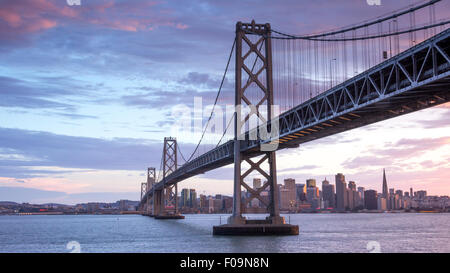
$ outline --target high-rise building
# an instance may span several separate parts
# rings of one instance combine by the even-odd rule
[[[314,179],[307,179],[306,182],[307,187],[316,187],[316,180]]]
[[[281,209],[285,210],[292,209],[296,206],[296,189],[295,180],[289,178],[284,180],[284,185],[280,187],[280,205]]]
[[[365,194],[364,196],[365,188],[363,187],[358,187],[357,190],[359,192],[360,196],[360,201],[358,205],[366,206],[365,205]]]
[[[354,209],[357,205],[359,198],[358,192],[356,190],[356,183],[353,181],[349,181],[348,187],[347,191],[348,191],[347,197],[348,199],[347,204],[348,202],[348,208],[350,209]]]
[[[185,188],[183,189],[182,189],[181,193],[180,206],[183,207],[188,207],[189,197],[189,189]]]
[[[383,176],[382,193],[382,197],[386,198],[387,199],[389,195],[388,190],[387,181],[385,171],[385,169],[383,169]]]
[[[209,196],[208,201],[208,213],[210,213],[214,212],[214,200],[212,196]]]
[[[417,191],[417,197],[420,199],[425,199],[426,195],[427,197],[427,192],[423,190],[419,191]]]
[[[195,189],[190,189],[189,198],[189,204],[188,202],[189,207],[194,208],[198,207],[197,206],[196,201],[197,201],[197,197]]]
[[[387,200],[383,197],[382,196],[378,196],[377,203],[377,209],[380,210],[384,211],[387,210]]]
[[[364,207],[369,210],[375,210],[378,208],[378,204],[377,191],[373,190],[367,190],[365,191],[364,192]]]
[[[261,179],[259,178],[254,178],[253,181],[253,189],[257,190],[258,189],[261,187]]]
[[[284,179],[284,186],[290,189],[294,189],[295,187],[295,179],[291,178],[286,178],[288,179]]]
[[[388,211],[390,208],[390,195],[388,189],[386,176],[384,167],[383,169],[383,176],[382,193],[382,197],[386,200],[387,206]]]
[[[296,190],[296,200],[299,201],[306,201],[306,184],[295,184]]]
[[[316,187],[307,187],[307,191],[306,196],[307,201],[311,203],[314,199],[318,199],[319,197],[319,189]]]
[[[336,194],[336,207],[337,209],[342,211],[346,209],[348,205],[347,203],[348,197],[347,189],[345,180],[345,176],[341,173],[339,173],[335,176]]]
[[[327,208],[335,208],[336,204],[335,203],[335,189],[334,185],[330,184],[326,179],[322,182],[322,198],[324,203],[324,207]]]
[[[410,191],[410,197],[412,198],[414,196],[413,193],[413,189],[411,186]]]
[[[356,191],[356,183],[353,181],[349,181],[348,186],[348,188]]]
[[[209,203],[207,198],[206,195],[200,194],[200,210],[201,208],[202,212],[206,212],[208,209]]]

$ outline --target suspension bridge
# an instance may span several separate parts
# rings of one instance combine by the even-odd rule
[[[271,28],[270,24],[236,23],[236,34],[220,87],[216,96],[213,108],[196,147],[187,160],[179,149],[176,138],[164,137],[163,152],[158,177],[155,166],[147,169],[147,181],[141,184],[141,201],[139,207],[142,214],[152,216],[156,219],[183,219],[178,209],[177,184],[186,179],[234,163],[233,209],[226,225],[214,226],[213,234],[220,235],[278,234],[283,235],[298,234],[298,226],[286,224],[279,211],[279,197],[277,193],[276,151],[296,147],[307,142],[444,103],[450,102],[450,18],[435,18],[441,0],[434,0],[419,3],[365,22],[330,31],[306,35],[292,35]],[[206,133],[212,122],[216,105],[232,103],[229,97],[221,91],[234,54],[234,104],[236,108],[232,117],[224,122],[226,128],[222,132]],[[265,206],[261,212],[269,214],[264,220],[248,220],[242,215],[249,211],[248,205],[255,197]],[[253,171],[266,179],[261,188],[251,188],[246,181]],[[178,154],[182,155],[184,163],[178,164]],[[280,113],[276,113],[274,105],[278,106]],[[244,111],[243,106],[249,107],[251,111]],[[262,197],[263,190],[269,193]]]

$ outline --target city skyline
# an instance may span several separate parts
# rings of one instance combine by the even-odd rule
[[[81,6],[67,6],[64,1],[5,1],[0,4],[0,54],[2,61],[0,68],[0,194],[6,197],[73,203],[91,198],[103,198],[107,200],[128,199],[139,200],[139,184],[144,181],[146,167],[159,167],[163,139],[171,130],[170,108],[178,103],[192,105],[195,96],[203,98],[205,105],[210,104],[219,84],[237,21],[271,23],[273,27],[295,34],[317,32],[360,22],[409,5],[409,0],[383,2],[380,6],[369,6],[365,0],[326,4],[328,8],[323,9],[324,1],[302,3],[290,0],[282,2],[266,1],[257,6],[247,3],[213,3],[205,1],[147,3],[132,0],[126,5],[116,1],[84,1]],[[386,166],[394,188],[426,188],[430,194],[450,195],[450,123],[448,118],[450,107],[448,103],[304,144],[298,148],[277,152],[278,180],[290,177],[303,180],[313,177],[333,177],[338,170],[354,181],[369,188],[378,188],[378,171]],[[196,188],[200,192],[232,194],[232,165],[180,182],[179,187]],[[195,148],[195,139],[179,139],[180,148],[187,154]],[[437,4],[436,13],[438,19],[450,12],[450,3],[443,1]],[[233,77],[225,80],[224,92],[233,92]],[[304,19],[299,23],[297,11],[302,11]],[[424,19],[418,14],[416,20]]]
[[[140,198],[126,198],[128,194],[122,194],[118,193],[106,199],[100,200],[101,198],[105,198],[103,193],[89,193],[85,195],[81,194],[79,196],[78,202],[73,202],[67,203],[61,202],[57,202],[58,199],[51,199],[55,197],[46,197],[49,199],[38,202],[32,202],[35,195],[31,192],[26,195],[31,201],[21,200],[13,198],[7,199],[3,196],[13,196],[14,193],[6,191],[0,191],[0,202],[5,202],[10,201],[20,203],[31,203],[36,204],[57,203],[67,205],[74,205],[82,203],[88,203],[97,202],[101,203],[114,202],[118,200],[131,200],[138,201]],[[310,177],[303,180],[300,180],[293,177],[278,178],[278,185],[280,186],[284,185],[284,181],[289,180],[293,180],[296,185],[303,184],[306,186],[309,180],[314,180],[315,187],[322,189],[322,184],[325,180],[331,185],[335,186],[336,184],[333,179],[327,180],[330,178],[326,176],[322,178]],[[200,195],[211,196],[221,195],[229,197],[233,195],[229,193],[217,192],[208,192],[191,187],[187,187],[181,186],[178,195],[182,206],[183,202],[183,195],[185,190],[192,190],[195,192],[198,200]],[[348,183],[351,182],[356,183],[357,188],[365,188],[365,190],[374,190],[382,195],[383,191],[385,173],[383,168],[379,187],[372,188],[358,182],[358,180],[353,178],[350,179],[344,174],[344,178],[346,183],[346,188],[348,187]],[[426,191],[431,196],[448,196],[448,194],[435,194],[426,188],[415,188],[406,186],[406,188],[400,188],[404,192],[408,192],[414,188],[414,192],[421,191]],[[259,183],[265,182],[261,178],[255,177],[250,184],[255,183],[255,179],[260,181]],[[392,186],[387,185],[388,192],[391,189],[399,190],[399,188]],[[334,175],[329,175],[334,177],[343,173],[342,172]],[[336,190],[333,186],[334,194],[336,194]],[[50,191],[46,194],[52,194]],[[131,195],[135,195],[132,191]],[[58,195],[58,192],[54,193]],[[66,195],[66,193],[61,193]],[[187,196],[189,196],[188,192]]]
[[[326,179],[318,182],[314,178],[310,178],[302,183],[292,178],[286,178],[277,188],[276,193],[281,211],[292,213],[311,212],[360,212],[375,211],[380,212],[397,210],[406,212],[422,210],[426,212],[440,210],[445,213],[450,206],[450,196],[436,196],[428,195],[426,190],[421,189],[415,191],[412,187],[408,190],[401,190],[389,187],[386,176],[385,169],[383,169],[382,182],[382,191],[358,186],[355,181],[347,181],[344,174],[338,172],[335,176],[335,185]],[[40,204],[11,202],[0,200],[0,214],[108,214],[139,213],[139,200],[131,200],[121,199],[111,203],[99,201],[93,201],[71,205],[67,204],[49,203]],[[211,195],[197,194],[196,189],[188,188],[183,188],[177,196],[180,212],[185,214],[196,213],[232,213],[232,197],[218,193]],[[267,213],[258,197],[250,200],[245,207],[245,213]],[[259,178],[254,178],[252,186],[254,190],[261,189],[263,181]],[[241,197],[244,200],[250,196],[248,191],[244,190]],[[269,199],[267,188],[261,195],[263,199]]]

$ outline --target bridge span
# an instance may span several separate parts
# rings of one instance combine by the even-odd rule
[[[162,162],[162,180],[156,181],[155,168],[149,168],[147,182],[142,184],[140,208],[145,214],[154,216],[159,219],[179,219],[184,217],[178,213],[177,183],[193,176],[234,163],[234,171],[233,212],[226,225],[214,227],[213,233],[218,235],[267,234],[298,234],[298,226],[287,225],[280,215],[278,205],[278,196],[274,193],[277,186],[276,167],[276,151],[289,148],[294,148],[304,143],[377,122],[441,104],[450,101],[450,28],[444,29],[439,33],[389,58],[384,51],[385,60],[357,75],[293,107],[277,116],[273,114],[271,107],[274,103],[274,93],[283,90],[274,90],[272,58],[272,39],[304,39],[317,45],[316,41],[328,42],[335,39],[323,39],[331,34],[298,37],[292,36],[274,36],[270,24],[258,24],[254,22],[248,23],[238,22],[236,26],[235,53],[236,60],[235,75],[235,101],[236,111],[234,117],[234,139],[226,142],[178,167],[176,138],[165,138]],[[265,220],[251,221],[242,216],[251,200],[256,198],[265,206],[264,211],[270,215]],[[240,133],[252,112],[242,119],[241,105],[255,106],[256,111],[255,115],[263,121],[259,127]],[[267,180],[260,189],[253,189],[244,180],[252,172],[257,172]],[[252,101],[247,93],[252,83],[263,94],[262,98]],[[261,64],[256,73],[248,67],[248,58],[252,53]],[[379,19],[371,23],[353,27],[350,31],[381,23],[388,19]],[[450,22],[445,22],[417,29],[423,29],[438,26],[444,26]],[[261,131],[272,131],[271,137],[267,138],[261,135]],[[242,188],[246,189],[250,196],[243,199],[241,194]],[[269,198],[262,198],[261,193],[268,189]],[[250,167],[244,171],[241,166],[245,161]],[[371,39],[374,37],[365,37],[357,38],[353,37],[350,41],[357,39]],[[248,75],[247,83],[243,81],[243,75]],[[269,168],[263,169],[262,163],[267,163]],[[385,34],[397,36],[401,32]],[[430,1],[429,6],[439,1]],[[259,109],[267,107],[264,113]],[[410,32],[418,31],[411,28]]]
[[[259,148],[261,144],[270,142],[279,143],[277,150],[296,147],[300,144],[377,122],[448,102],[450,101],[450,28],[440,34],[382,63],[286,112],[279,115],[279,137],[271,141],[265,140],[248,140],[249,131],[245,134],[245,141],[241,141],[241,152],[252,157],[264,154]],[[158,191],[166,185],[172,185],[188,178],[230,164],[234,162],[233,141],[229,141],[183,165],[154,186]],[[145,202],[154,192],[148,191],[141,201]]]

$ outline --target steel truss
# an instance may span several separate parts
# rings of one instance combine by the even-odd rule
[[[231,224],[243,224],[245,221],[241,214],[246,212],[246,206],[252,199],[256,198],[262,201],[266,206],[266,211],[270,213],[270,220],[274,223],[284,223],[284,219],[279,216],[278,202],[275,192],[277,186],[275,152],[267,152],[255,163],[241,151],[241,129],[244,128],[253,114],[260,120],[265,123],[272,118],[273,92],[272,65],[272,57],[270,32],[270,24],[257,24],[253,21],[249,24],[238,22],[236,25],[236,42],[235,97],[236,115],[234,116],[235,120],[234,157],[234,180],[233,211],[231,216],[228,221]],[[244,180],[252,171],[257,171],[267,179],[261,190],[253,190]],[[246,96],[246,92],[252,83],[264,94],[261,98],[254,101]],[[245,60],[254,53],[255,59],[255,65],[258,60],[262,63],[259,69],[255,72],[247,66]],[[254,106],[251,112],[242,119],[241,105],[244,103],[250,106]],[[242,186],[251,194],[242,204],[241,196]],[[261,195],[262,190],[267,188],[269,188],[269,199],[265,200]],[[242,162],[244,161],[251,165],[249,169],[242,173]],[[264,163],[268,164],[269,172],[264,171],[260,166]],[[258,77],[265,72],[265,83],[261,82]],[[260,106],[267,107],[265,115],[260,112]],[[243,72],[247,74],[248,78],[247,82],[243,82]],[[248,46],[247,52],[243,52],[243,42]],[[256,42],[252,42],[251,36],[256,37]],[[261,50],[263,44],[265,50]]]
[[[169,137],[164,137],[163,160],[163,174],[164,192],[162,196],[162,200],[163,208],[164,212],[178,213],[177,184],[165,184],[166,177],[177,170],[177,143],[175,138]]]

